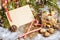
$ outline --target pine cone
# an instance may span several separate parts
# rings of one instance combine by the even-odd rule
[[[12,32],[16,32],[17,28],[17,26],[16,25],[13,25],[8,29]]]

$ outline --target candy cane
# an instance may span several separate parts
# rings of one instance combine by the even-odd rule
[[[6,5],[8,1],[9,0],[4,0],[3,6],[6,12],[7,12],[7,16],[12,23],[12,20],[9,13],[8,9]]]
[[[35,29],[24,34],[20,36],[19,34],[18,38],[20,38],[24,37],[24,36],[37,31],[41,29],[41,27],[37,29]]]
[[[29,27],[27,32],[21,36],[19,36],[19,38],[24,37],[25,39],[27,35],[33,32],[40,30],[41,27],[37,29],[30,31],[31,27],[32,28],[34,22],[36,22],[35,25],[36,26],[38,25],[41,26],[43,25],[39,24],[39,21],[35,19],[35,20],[32,21],[30,26]]]
[[[34,24],[35,18],[31,23],[29,27],[29,29],[27,29],[27,31],[28,33],[33,26],[33,22]],[[27,35],[25,35],[24,37],[25,39]]]

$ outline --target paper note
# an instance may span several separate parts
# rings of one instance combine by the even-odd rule
[[[34,17],[30,8],[29,5],[27,5],[22,7],[9,11],[9,14],[12,20],[12,22],[10,21],[8,17],[7,17],[9,22],[11,24],[9,25],[14,25],[18,26],[18,27],[26,24],[31,22],[34,18]],[[6,17],[7,15],[7,14],[6,12]]]

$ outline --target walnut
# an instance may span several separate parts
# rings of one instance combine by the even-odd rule
[[[53,26],[55,27],[55,28],[59,30],[60,30],[60,23],[57,24]]]
[[[47,24],[47,26],[45,27],[49,28],[52,26]]]
[[[48,32],[52,34],[53,33],[55,32],[55,29],[51,28],[50,29],[49,27]]]
[[[46,32],[42,35],[46,37],[50,36],[50,33],[49,32]]]
[[[46,32],[46,29],[42,28],[40,31],[40,33],[42,33]]]

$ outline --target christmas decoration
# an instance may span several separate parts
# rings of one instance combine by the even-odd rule
[[[59,9],[58,0],[2,0],[2,3],[1,3],[1,8],[0,8],[0,25],[1,27],[8,28],[11,32],[16,32],[17,29],[17,27],[14,25],[13,26],[10,26],[9,22],[7,18],[5,13],[7,13],[8,16],[10,21],[12,22],[10,15],[9,15],[9,11],[13,10],[26,5],[29,5],[33,14],[35,19],[30,23],[30,25],[28,26],[28,28],[27,28],[27,32],[25,32],[24,34],[18,36],[18,38],[24,38],[27,37],[29,35],[35,32],[42,34],[43,36],[48,37],[55,33],[55,29],[57,31],[60,30],[60,22],[59,22],[60,20],[59,20],[59,17],[60,17],[60,8]],[[25,28],[24,28],[25,29]],[[32,28],[33,28],[33,29]],[[32,29],[32,30],[31,30]],[[54,39],[53,40],[54,40]]]

